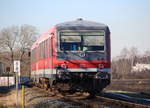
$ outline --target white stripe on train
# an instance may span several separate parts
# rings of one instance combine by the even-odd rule
[[[106,72],[111,72],[111,68],[98,69],[96,68],[88,68],[86,69],[82,68],[84,69],[59,69],[60,72],[97,72],[101,71]],[[31,75],[33,75],[38,74],[36,75],[41,74],[56,74],[56,69],[44,69],[46,70],[42,69],[41,70],[33,71],[32,70]]]

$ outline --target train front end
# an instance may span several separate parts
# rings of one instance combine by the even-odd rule
[[[106,25],[99,23],[91,22],[82,20],[79,20],[75,21],[64,23],[57,25],[57,60],[56,64],[57,72],[57,80],[71,83],[70,82],[74,84],[80,88],[84,89],[86,91],[93,91],[97,92],[100,91],[108,85],[109,85],[111,77],[111,73],[110,72],[111,68],[110,53],[110,33],[108,28]]]

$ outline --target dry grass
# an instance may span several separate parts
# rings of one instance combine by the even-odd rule
[[[141,92],[148,93],[149,95],[150,91],[150,85],[149,87],[150,83],[150,79],[127,79],[121,80],[117,79],[119,80],[112,80],[111,84],[105,89],[110,90],[119,90],[124,91],[139,92],[140,93]]]
[[[9,92],[5,93],[1,95],[0,100],[1,104],[0,102],[0,108],[15,108],[16,102],[16,90],[14,89]],[[19,96],[18,101],[19,99],[18,104],[22,103],[21,102],[21,95],[19,90],[19,94],[18,98]]]

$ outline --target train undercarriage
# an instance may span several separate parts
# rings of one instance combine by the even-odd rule
[[[105,72],[106,73],[100,76],[97,72],[89,74],[89,72],[87,73],[80,72],[68,73],[70,74],[63,72],[65,73],[58,74],[52,79],[44,77],[40,77],[39,79],[39,83],[36,83],[37,86],[38,84],[38,86],[47,90],[49,89],[53,89],[53,88],[58,90],[60,92],[64,92],[73,93],[78,91],[83,92],[87,92],[93,95],[94,95],[102,91],[102,89],[106,87],[106,86],[110,84],[110,74],[109,74]]]

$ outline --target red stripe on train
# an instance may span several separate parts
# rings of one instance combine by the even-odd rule
[[[68,69],[69,68],[75,69],[86,68],[110,68],[111,66],[111,62],[109,61],[58,61],[54,60],[53,64],[51,65],[50,59],[45,59],[47,60],[40,60],[36,63],[38,64],[33,64],[31,65],[31,69],[32,71],[36,70],[45,69],[50,69],[54,68],[52,69],[56,68],[56,66],[64,67],[62,66],[65,65],[66,65]]]

